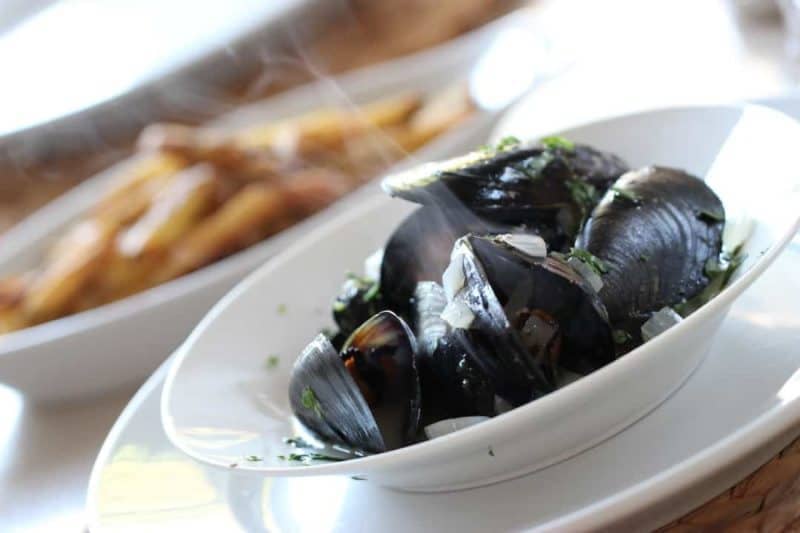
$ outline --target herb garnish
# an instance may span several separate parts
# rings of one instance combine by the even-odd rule
[[[265,365],[267,369],[272,369],[276,368],[279,364],[280,360],[279,356],[273,354],[268,356],[265,362]]]
[[[718,259],[713,258],[707,262],[704,269],[704,273],[709,278],[709,282],[701,292],[692,298],[674,306],[674,310],[682,316],[686,317],[713,298],[723,290],[736,270],[743,262],[746,258],[746,254],[743,254],[741,245],[730,252],[723,252]]]
[[[724,222],[725,220],[724,214],[719,213],[706,210],[702,210],[698,213],[697,217],[702,220],[713,223],[716,222]]]
[[[263,461],[263,458],[259,456],[253,455],[249,455],[244,458],[249,462],[259,462]]]
[[[645,254],[640,254],[638,258],[640,262],[645,262],[649,261],[650,257],[649,255]]]
[[[562,149],[570,151],[574,150],[575,144],[567,139],[563,137],[559,136],[547,136],[549,137],[542,138],[540,142],[545,148],[552,150],[558,149]]]
[[[314,452],[310,453],[291,453],[287,455],[278,455],[278,458],[285,461],[296,462],[301,462],[306,464],[312,461],[343,461],[348,458],[336,457],[330,456]]]
[[[541,178],[545,169],[554,161],[555,157],[551,152],[544,152],[539,155],[531,157],[518,164],[511,165],[511,167],[532,180],[537,180]]]
[[[618,196],[630,201],[635,204],[639,204],[641,201],[641,197],[637,194],[629,190],[627,190],[617,186],[613,186],[609,189],[614,192],[616,196]]]
[[[505,136],[495,145],[494,149],[496,152],[500,152],[508,150],[513,148],[520,144],[521,142],[517,137],[513,136]]]
[[[604,261],[598,258],[586,250],[572,247],[566,257],[573,257],[581,261],[591,268],[598,275],[604,274],[608,272],[608,268]]]
[[[565,181],[565,185],[569,191],[575,204],[581,209],[581,225],[586,218],[596,202],[597,192],[594,186],[578,179],[570,178]]]
[[[626,330],[616,329],[612,331],[613,340],[617,344],[625,344],[633,338]]]
[[[317,416],[322,417],[322,413],[321,406],[313,390],[307,385],[303,390],[301,394],[301,403],[305,409],[313,410],[317,415]]]
[[[374,300],[378,298],[380,294],[380,286],[378,282],[374,281],[367,290],[364,294],[362,298],[364,302],[369,302]]]

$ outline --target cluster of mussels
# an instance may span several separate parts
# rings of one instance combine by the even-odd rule
[[[632,171],[618,156],[559,138],[547,138],[535,144],[523,144],[512,138],[462,157],[426,165],[385,179],[382,186],[389,194],[421,205],[398,226],[384,247],[378,275],[348,278],[332,311],[340,332],[332,337],[320,335],[306,348],[293,368],[289,393],[294,415],[322,441],[370,454],[390,450],[436,434],[438,426],[459,427],[458,420],[479,421],[544,396],[561,385],[604,366],[665,329],[676,314],[672,309],[700,295],[712,279],[708,266],[720,257],[725,214],[721,201],[703,181],[678,169],[651,166]]]

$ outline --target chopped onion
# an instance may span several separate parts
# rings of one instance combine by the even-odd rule
[[[570,257],[567,262],[574,270],[586,280],[595,292],[599,292],[603,287],[603,280],[591,267],[579,259],[574,257]]]
[[[489,419],[489,417],[483,416],[469,416],[467,417],[462,417],[442,420],[429,425],[424,428],[424,432],[428,439],[434,439],[474,425],[480,423]]]
[[[461,254],[451,256],[451,261],[442,276],[442,284],[446,297],[448,301],[453,300],[458,292],[464,287],[466,280],[463,268],[463,258]]]
[[[364,262],[364,273],[365,277],[372,280],[379,281],[384,252],[384,248],[380,248],[368,256]]]
[[[456,299],[449,302],[441,314],[441,318],[448,323],[451,327],[461,329],[469,329],[475,318],[474,314],[464,301],[460,299]]]
[[[642,338],[646,342],[667,330],[681,321],[682,317],[670,307],[664,307],[652,315],[641,327]]]
[[[508,234],[498,235],[495,239],[531,257],[543,259],[547,256],[547,247],[545,242],[539,235],[521,234]]]

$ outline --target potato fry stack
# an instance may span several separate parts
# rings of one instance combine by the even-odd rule
[[[474,111],[464,87],[459,85],[433,95],[403,94],[372,102],[360,108],[322,108],[303,115],[228,133],[176,124],[154,124],[143,130],[139,140],[139,155],[114,178],[112,186],[96,205],[62,234],[34,270],[0,279],[0,335],[106,304],[147,289],[193,271],[258,242],[320,210],[408,154],[464,120]]]

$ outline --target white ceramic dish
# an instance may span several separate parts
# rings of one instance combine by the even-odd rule
[[[375,191],[369,187],[340,202],[324,212],[276,236],[204,269],[115,303],[0,337],[0,381],[19,389],[33,402],[54,402],[95,395],[145,378],[175,349],[212,305],[239,280],[281,249],[339,213],[350,209]],[[356,103],[407,90],[431,90],[445,86],[460,76],[466,77],[475,59],[499,31],[519,22],[518,13],[436,49],[352,73],[337,79],[323,79],[316,83],[234,111],[211,124],[218,128],[235,128],[299,113],[319,105]],[[104,191],[117,167],[95,177],[46,206],[0,237],[0,274],[19,272],[34,263],[61,228],[89,208]],[[478,114],[462,127],[443,136],[415,155],[415,159],[436,159],[464,150],[482,141],[497,118],[496,113]]]
[[[762,464],[795,437],[800,416],[800,324],[796,318],[800,293],[800,247],[793,245],[734,305],[707,357],[686,384],[648,416],[588,451],[528,476],[474,490],[434,494],[404,493],[345,478],[325,477],[295,478],[263,478],[233,473],[199,463],[173,447],[160,424],[160,396],[170,360],[155,373],[130,402],[110,432],[94,464],[87,497],[87,523],[94,533],[138,531],[167,532],[197,529],[199,524],[220,531],[257,531],[338,532],[361,531],[456,531],[465,532],[538,530],[561,531],[651,531],[712,498]],[[309,501],[315,502],[314,513],[308,510]]]
[[[759,106],[723,106],[669,109],[622,116],[563,131],[564,136],[621,154],[631,165],[658,164],[676,166],[705,177],[722,198],[730,217],[745,205],[754,228],[744,248],[748,258],[726,290],[679,325],[616,362],[544,398],[473,427],[434,440],[382,454],[344,462],[304,466],[288,466],[277,457],[288,451],[281,439],[295,434],[288,406],[287,384],[291,361],[325,324],[326,305],[336,293],[342,272],[358,269],[363,258],[381,245],[410,206],[395,200],[379,199],[333,221],[249,277],[215,306],[178,352],[167,378],[162,398],[162,418],[167,435],[179,449],[207,464],[262,476],[307,476],[333,474],[358,476],[383,485],[415,491],[437,491],[471,487],[515,477],[564,460],[612,436],[657,406],[686,379],[702,360],[732,303],[772,262],[795,233],[799,222],[794,209],[800,175],[791,164],[792,147],[800,145],[800,125],[782,114]],[[263,364],[268,354],[280,354],[282,361],[278,369],[266,371]],[[274,311],[279,304],[287,304],[291,312],[281,315]],[[753,175],[759,176],[759,187],[752,187]],[[244,460],[252,454],[262,461]]]

